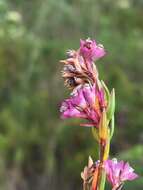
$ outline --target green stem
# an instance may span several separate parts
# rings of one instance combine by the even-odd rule
[[[109,155],[110,147],[110,142],[111,141],[107,141],[105,146],[101,144],[99,144],[100,152],[100,164],[99,179],[99,184],[98,186],[99,190],[104,190],[105,188],[106,179],[106,175],[103,164],[105,160],[107,160]],[[107,139],[109,140],[109,138]],[[106,157],[105,155],[106,153]]]
[[[105,188],[106,178],[106,174],[104,170],[105,169],[102,169],[101,174],[99,188],[99,190],[104,190]]]

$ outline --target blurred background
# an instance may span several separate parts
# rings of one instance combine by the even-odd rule
[[[87,163],[88,155],[92,156],[94,160],[98,159],[98,154],[96,148],[96,144],[93,139],[90,129],[79,127],[80,120],[61,120],[59,114],[59,105],[61,101],[69,95],[69,91],[64,87],[60,72],[62,67],[58,62],[66,57],[65,53],[67,49],[77,49],[79,46],[79,39],[88,37],[95,38],[98,43],[102,43],[108,51],[107,56],[103,59],[96,62],[100,72],[100,78],[104,79],[110,89],[115,88],[117,105],[116,110],[116,128],[111,147],[111,157],[117,157],[121,159],[128,160],[141,177],[133,182],[126,183],[125,189],[133,190],[136,189],[143,189],[143,83],[143,0],[49,0],[0,0],[0,190],[77,190],[82,189],[82,181],[79,174]]]

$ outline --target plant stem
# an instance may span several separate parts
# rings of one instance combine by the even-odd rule
[[[106,175],[104,169],[102,169],[101,174],[100,181],[99,190],[104,190],[105,186],[106,179]]]
[[[106,175],[104,168],[104,161],[108,159],[109,154],[110,144],[109,140],[106,142],[102,143],[102,140],[99,144],[100,154],[100,162],[99,173],[99,177],[98,188],[99,190],[103,190],[105,189]]]

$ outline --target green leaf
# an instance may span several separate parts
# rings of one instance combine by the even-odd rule
[[[110,135],[110,139],[111,139],[114,133],[114,124],[115,126],[114,117],[114,113],[111,120],[111,122]]]
[[[111,93],[110,98],[108,105],[107,112],[107,117],[109,121],[111,120],[113,115],[115,111],[115,90],[113,89]]]
[[[101,83],[105,91],[107,100],[108,102],[110,98],[110,93],[108,88],[104,82],[105,81],[101,80]]]

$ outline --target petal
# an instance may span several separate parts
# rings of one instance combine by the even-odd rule
[[[103,46],[104,45],[98,44],[98,46],[95,40],[86,39],[88,40],[80,40],[80,53],[85,59],[90,60],[90,65],[92,62],[93,61],[94,61],[102,57],[106,54],[106,52]]]
[[[86,115],[82,112],[80,112],[77,108],[72,105],[72,103],[71,99],[68,99],[64,101],[61,105],[60,111],[61,113],[61,117],[62,119],[76,117],[74,118],[79,118],[77,117],[82,118],[86,118]]]
[[[98,44],[98,45],[95,50],[94,55],[96,59],[98,59],[106,55],[106,52],[102,44]]]
[[[77,94],[71,98],[71,102],[73,105],[81,108],[84,109],[87,107],[87,103],[83,95],[83,93],[82,89],[78,89],[80,90],[77,90]]]
[[[124,169],[121,175],[121,179],[122,181],[129,180],[133,180],[137,178],[138,176],[135,172],[134,174],[134,169],[131,167],[130,167],[129,163],[127,163],[124,165]]]
[[[83,89],[83,94],[85,98],[88,103],[89,106],[92,107],[93,107],[93,106],[95,103],[95,87],[94,86],[92,87],[88,85],[89,86],[85,86]]]

